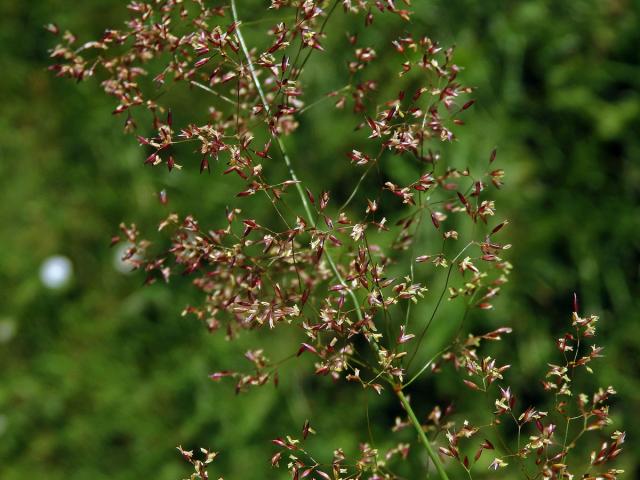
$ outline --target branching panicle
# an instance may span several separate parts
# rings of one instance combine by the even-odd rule
[[[402,23],[403,33],[388,45],[365,45],[353,31],[345,41],[352,54],[344,67],[344,86],[319,98],[309,98],[305,68],[315,55],[325,55],[333,15],[360,15],[359,28],[374,28],[387,17],[405,22],[412,16],[410,0],[270,0],[267,32],[253,46],[244,35],[264,30],[264,22],[245,22],[236,2],[149,0],[129,2],[130,18],[121,30],[107,30],[101,39],[78,46],[75,36],[66,31],[51,54],[55,74],[79,81],[98,76],[105,93],[116,99],[113,115],[123,117],[126,132],[137,132],[144,121],[150,124],[136,139],[145,152],[144,165],[167,168],[173,176],[179,169],[235,176],[242,185],[221,218],[201,220],[173,212],[160,222],[158,230],[170,240],[169,249],[142,238],[136,226],[121,225],[121,234],[112,240],[127,242],[126,260],[147,274],[147,283],[170,280],[174,274],[189,276],[202,301],[182,311],[202,322],[210,332],[222,331],[230,339],[255,329],[296,331],[299,339],[281,359],[259,346],[245,353],[247,370],[212,372],[211,380],[233,381],[237,392],[278,381],[279,365],[303,355],[314,358],[312,375],[350,382],[374,393],[392,395],[404,409],[407,418],[398,418],[390,436],[410,426],[441,480],[459,464],[469,476],[476,465],[497,470],[514,464],[528,478],[569,478],[570,453],[585,433],[609,427],[607,399],[616,392],[610,386],[589,396],[571,392],[574,373],[587,369],[602,351],[594,345],[585,351],[585,341],[595,335],[596,317],[580,318],[575,306],[571,331],[556,342],[566,362],[551,366],[542,386],[554,396],[554,412],[518,408],[516,397],[504,382],[510,365],[480,353],[481,345],[511,332],[507,326],[482,335],[463,335],[468,311],[491,309],[513,267],[505,257],[510,245],[499,240],[507,221],[500,218],[490,192],[503,186],[504,171],[495,168],[496,151],[488,152],[482,168],[457,168],[437,150],[440,143],[454,142],[464,114],[473,104],[470,88],[461,84],[453,50],[412,32],[416,24]],[[336,199],[326,184],[320,192],[306,186],[302,160],[287,150],[288,139],[307,118],[305,112],[323,102],[332,102],[353,120],[353,141],[345,152],[325,152],[351,165],[353,185],[349,198]],[[391,464],[418,449],[400,439],[386,452],[363,442],[359,457],[349,461],[338,447],[332,459],[316,461],[304,444],[312,429],[306,422],[300,440],[290,437],[276,439],[272,466],[285,465],[294,478],[397,479]],[[440,372],[450,362],[466,387],[489,399],[490,424],[457,423],[452,407],[429,406],[431,413],[416,414],[407,390],[424,376]],[[439,353],[424,365],[412,364],[432,341],[429,332],[444,299],[464,302],[465,314],[451,344],[429,346]],[[600,470],[619,455],[625,434],[617,432],[591,456],[585,478],[616,478],[617,469]],[[193,118],[173,114],[185,107],[172,104],[165,92],[196,89],[209,100],[188,106]],[[195,468],[191,478],[204,480],[215,453],[202,449],[203,459],[179,447],[184,458]],[[256,219],[246,198],[260,196],[274,209],[271,217]],[[398,162],[406,162],[414,173],[410,181],[400,182],[380,173],[392,171]],[[378,78],[369,67],[382,59],[395,64],[396,78]],[[519,434],[516,447],[497,441],[506,422],[513,422]],[[427,318],[417,315],[412,306],[432,292],[435,306]],[[378,191],[368,197],[360,190],[366,178],[378,171]],[[433,292],[426,279],[441,273],[444,287]],[[277,161],[285,162],[287,177],[273,180]],[[393,80],[397,94],[389,98],[379,84]],[[183,155],[182,143],[189,145],[195,155]],[[433,400],[421,399],[420,410]]]

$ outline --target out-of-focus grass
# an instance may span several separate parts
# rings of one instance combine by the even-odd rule
[[[132,138],[121,135],[120,120],[109,116],[112,105],[93,82],[76,86],[47,73],[47,50],[55,41],[40,27],[52,20],[86,38],[122,21],[127,13],[120,1],[104,0],[71,4],[68,0],[4,1],[0,6],[0,99],[0,221],[4,227],[0,243],[0,363],[0,477],[5,478],[91,479],[178,478],[186,471],[173,449],[177,443],[221,449],[220,468],[230,478],[277,478],[268,465],[271,438],[298,429],[306,417],[317,418],[320,449],[341,445],[352,450],[367,437],[364,410],[344,408],[368,401],[372,416],[390,423],[399,410],[353,388],[306,381],[297,363],[283,370],[281,388],[258,390],[236,398],[230,386],[210,383],[206,374],[235,360],[252,342],[248,337],[237,346],[208,335],[197,322],[179,316],[182,306],[193,300],[187,280],[143,289],[140,275],[124,276],[114,268],[114,251],[107,246],[120,221],[134,221],[149,232],[168,210],[196,213],[201,220],[215,223],[233,190],[215,176],[197,176],[195,165],[177,176],[142,167],[142,153]],[[638,395],[638,309],[640,128],[640,38],[638,2],[585,0],[570,2],[531,0],[512,3],[440,0],[413,5],[424,33],[446,44],[457,44],[457,62],[465,67],[463,80],[477,87],[477,102],[457,143],[442,150],[455,165],[478,164],[495,145],[499,146],[499,166],[507,170],[507,186],[498,196],[498,212],[512,221],[508,231],[514,275],[494,313],[473,315],[472,326],[512,325],[517,331],[505,346],[517,352],[510,378],[528,396],[535,396],[534,384],[553,352],[553,339],[567,323],[571,292],[578,291],[585,310],[601,314],[606,358],[596,366],[595,385],[615,384],[621,394],[613,415],[617,427],[630,432],[629,452],[622,461],[631,479],[637,469]],[[317,170],[344,195],[358,174],[343,156],[352,124],[323,104],[309,111],[296,140],[290,140],[302,179],[313,187]],[[60,293],[46,290],[37,279],[40,263],[52,254],[68,255],[76,270],[72,284]],[[474,402],[460,398],[458,382],[438,381],[415,387],[421,413],[457,397],[459,410],[473,410]],[[308,65],[312,90],[319,94],[337,87],[335,73],[346,59],[317,55]],[[262,339],[277,358],[289,352],[287,339]],[[435,324],[430,345],[438,345],[451,329],[443,320]],[[383,44],[403,31],[396,25],[375,41]],[[163,188],[169,192],[170,207],[160,206],[156,193]],[[402,166],[389,165],[385,174],[403,176]],[[352,27],[338,16],[333,27],[338,31]],[[416,313],[429,312],[435,299],[429,297]],[[458,315],[455,304],[444,309],[441,318]],[[390,65],[379,64],[377,74],[394,71]],[[387,425],[380,425],[373,434],[380,439]]]

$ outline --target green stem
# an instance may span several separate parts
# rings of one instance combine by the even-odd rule
[[[405,395],[401,390],[397,390],[396,394],[407,412],[411,421],[415,428],[430,458],[434,464],[441,480],[449,480],[442,463],[436,452],[434,451]],[[231,0],[231,7],[234,20],[238,25],[236,28],[236,34],[244,55],[248,63],[249,70],[266,112],[270,115],[270,108],[260,82],[255,71],[249,52],[239,27],[239,22],[235,0]],[[309,221],[313,224],[313,216],[309,207],[306,196],[298,179],[284,145],[281,139],[277,135],[273,135],[279,147],[292,180],[296,181],[296,188],[303,205]],[[326,257],[331,268],[341,285],[345,286],[353,302],[359,320],[362,320],[362,314],[358,300],[354,293],[346,284],[329,252],[325,250]],[[376,350],[378,346],[375,341],[372,344]],[[308,54],[303,64],[304,65],[309,56]],[[334,8],[339,3],[336,1]]]
[[[210,93],[235,106],[237,105],[237,102],[225,96],[203,84],[196,81],[190,80],[190,84]]]
[[[236,34],[243,53],[246,59],[251,76],[267,114],[270,114],[270,108],[254,67],[250,55],[240,28],[235,0],[231,0],[231,6],[233,18],[237,25],[236,30]],[[289,172],[291,179],[296,182],[295,186],[304,208],[309,223],[314,224],[312,213],[308,203],[306,195],[296,174],[283,142],[279,136],[274,134],[272,135],[276,142],[282,155]],[[340,274],[334,261],[330,253],[325,248],[325,255],[334,274],[342,286],[345,287],[350,297],[353,302],[357,317],[360,321],[363,319],[362,314],[358,300],[354,293],[348,286]]]
[[[396,390],[396,393],[400,401],[407,412],[409,418],[417,432],[419,437],[436,469],[441,480],[448,480],[449,478],[445,470],[441,460],[431,445],[421,425],[407,399],[403,392],[400,390]]]
[[[231,0],[231,6],[233,18],[237,25],[236,30],[236,34],[247,63],[253,82],[257,90],[266,112],[270,116],[271,110],[256,72],[243,36],[240,29],[240,23],[237,12],[235,0]],[[300,182],[294,170],[290,159],[287,153],[281,138],[274,134],[273,136],[279,148],[289,172],[291,179],[296,182],[295,186],[301,199],[304,209],[309,221],[312,221],[313,216]]]
[[[322,35],[329,20],[336,8],[340,4],[340,0],[336,0],[325,18],[322,24],[319,32],[319,36],[323,36]],[[293,80],[297,80],[299,76],[314,50],[314,49],[310,48],[301,65],[297,69],[297,73],[293,79]]]

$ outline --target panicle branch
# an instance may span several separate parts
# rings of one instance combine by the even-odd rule
[[[143,238],[135,225],[122,225],[111,243],[126,242],[125,260],[146,274],[146,283],[169,282],[173,275],[188,276],[201,295],[199,304],[185,306],[183,313],[201,321],[210,332],[222,332],[230,340],[250,330],[293,330],[299,339],[279,361],[261,345],[244,353],[247,369],[215,371],[210,380],[232,380],[238,393],[271,383],[277,386],[280,365],[301,356],[313,358],[312,375],[351,382],[377,394],[392,392],[407,418],[397,418],[392,435],[410,425],[441,480],[456,462],[469,475],[485,452],[504,451],[485,467],[500,469],[515,462],[528,478],[569,478],[567,456],[586,432],[603,429],[609,422],[607,399],[615,393],[611,387],[599,390],[591,397],[576,395],[577,410],[571,411],[567,404],[575,371],[589,368],[603,349],[593,346],[585,352],[585,340],[594,336],[597,317],[581,318],[574,307],[572,331],[557,341],[566,362],[551,366],[542,387],[555,396],[554,415],[531,407],[516,411],[516,398],[503,379],[510,366],[477,352],[483,342],[499,340],[512,329],[503,327],[482,335],[463,335],[468,312],[491,310],[513,267],[505,257],[510,245],[499,240],[508,222],[498,217],[491,191],[502,187],[504,171],[495,167],[495,149],[471,166],[459,167],[439,152],[439,144],[454,142],[465,112],[473,106],[472,89],[461,84],[453,50],[412,31],[410,0],[272,0],[263,20],[243,22],[236,0],[215,6],[201,0],[147,0],[128,3],[130,18],[121,29],[107,29],[101,38],[78,46],[75,35],[49,27],[61,39],[51,53],[55,75],[81,81],[97,76],[105,93],[115,100],[113,116],[124,118],[124,131],[136,134],[147,167],[165,167],[173,176],[191,170],[217,174],[239,188],[224,213],[203,223],[190,214],[169,213],[158,225],[159,236],[169,240],[169,247]],[[343,152],[319,151],[321,158],[344,158],[343,169],[353,182],[349,197],[342,199],[322,177],[304,168],[304,153],[287,149],[287,138],[296,134],[309,109],[330,101],[353,126],[350,146]],[[276,439],[272,466],[286,462],[293,478],[396,478],[390,462],[409,457],[410,445],[402,440],[385,452],[363,442],[359,457],[349,464],[339,448],[328,462],[316,461],[303,444],[312,429],[306,421],[301,440],[290,437]],[[407,389],[425,375],[439,373],[446,362],[463,374],[466,387],[488,397],[497,387],[500,396],[490,405],[491,423],[477,428],[467,421],[457,428],[452,407],[433,406],[425,424],[415,410],[434,399],[411,403]],[[315,55],[326,55],[328,47],[350,52],[336,90],[313,99],[313,82],[303,74]],[[356,30],[341,44],[331,40],[331,21],[341,11],[358,19],[359,31],[386,22],[400,21],[402,34],[389,44],[364,44]],[[452,342],[440,346],[428,336],[445,300],[462,302],[465,311]],[[599,468],[619,455],[625,435],[618,432],[591,455],[590,466]],[[191,478],[204,480],[216,454],[203,449],[203,461],[179,447],[182,456],[195,468]],[[502,418],[515,422],[519,442],[514,450],[500,441]],[[249,199],[262,194],[273,209],[272,217],[256,218]],[[422,303],[439,273],[444,282],[428,312],[411,306]],[[383,61],[395,66],[396,76],[390,79],[371,66]],[[417,369],[411,369],[414,358],[423,358],[427,348],[441,352]],[[186,106],[172,100],[186,90],[197,100]],[[283,179],[271,156],[281,156],[288,172]],[[530,477],[526,461],[534,457],[538,475]],[[411,176],[391,175],[402,162]],[[381,84],[391,81],[398,93],[390,96]],[[615,468],[591,477],[615,479]],[[364,188],[376,172],[378,189]],[[472,457],[464,452],[468,443],[475,442]],[[522,446],[520,433],[532,433]],[[570,426],[582,424],[577,434]]]

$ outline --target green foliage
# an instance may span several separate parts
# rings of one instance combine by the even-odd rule
[[[149,231],[170,208],[207,218],[219,214],[232,190],[212,177],[194,175],[195,160],[190,172],[177,175],[142,168],[143,154],[131,138],[120,135],[121,121],[104,114],[114,107],[88,83],[77,88],[48,74],[46,50],[55,43],[40,26],[53,21],[89,38],[125,18],[122,3],[111,0],[71,3],[65,0],[30,2],[7,0],[0,5],[0,93],[4,109],[0,121],[0,219],[6,231],[0,242],[0,282],[3,300],[0,319],[0,474],[1,478],[96,479],[179,478],[186,470],[174,447],[210,446],[223,452],[215,464],[230,478],[271,478],[269,439],[299,428],[305,418],[322,409],[337,412],[316,429],[332,434],[331,442],[353,452],[368,419],[341,416],[340,402],[368,402],[369,413],[392,423],[399,410],[351,387],[331,388],[299,378],[295,368],[283,369],[279,390],[261,389],[236,398],[230,388],[207,381],[206,375],[248,344],[229,345],[220,337],[209,337],[198,322],[179,317],[182,306],[191,300],[187,282],[141,289],[142,277],[121,275],[114,267],[115,252],[107,246],[120,221],[135,221]],[[520,370],[512,381],[524,389],[538,379],[553,349],[550,340],[563,330],[571,291],[579,291],[584,310],[599,312],[606,342],[606,359],[599,364],[597,384],[615,384],[619,392],[614,419],[628,431],[631,443],[640,432],[638,369],[640,327],[637,321],[639,291],[640,213],[640,93],[640,5],[632,0],[559,2],[540,0],[505,2],[464,0],[417,2],[413,7],[428,34],[446,44],[455,43],[465,83],[477,86],[477,103],[467,120],[465,136],[446,151],[460,165],[474,164],[496,145],[507,172],[507,185],[497,200],[503,214],[510,218],[512,280],[492,317],[474,314],[470,323],[514,326],[510,347],[515,349]],[[306,184],[313,184],[313,171],[330,160],[335,169],[322,169],[326,184],[355,173],[340,156],[347,144],[340,134],[350,125],[323,104],[310,111],[292,148],[306,159],[299,171]],[[75,278],[67,290],[48,292],[38,281],[38,267],[47,256],[65,253],[74,263]],[[338,87],[331,64],[346,60],[317,56],[309,64],[318,96]],[[447,402],[460,387],[458,383],[438,381],[428,387],[434,403]],[[621,462],[631,479],[638,468],[638,455],[630,454]],[[441,321],[430,334],[444,339],[450,335],[452,327]],[[156,194],[166,188],[170,207],[160,205]],[[331,28],[349,29],[342,19]],[[398,169],[390,174],[400,178],[408,173]],[[317,121],[330,114],[333,122]],[[423,305],[425,316],[433,304]]]

